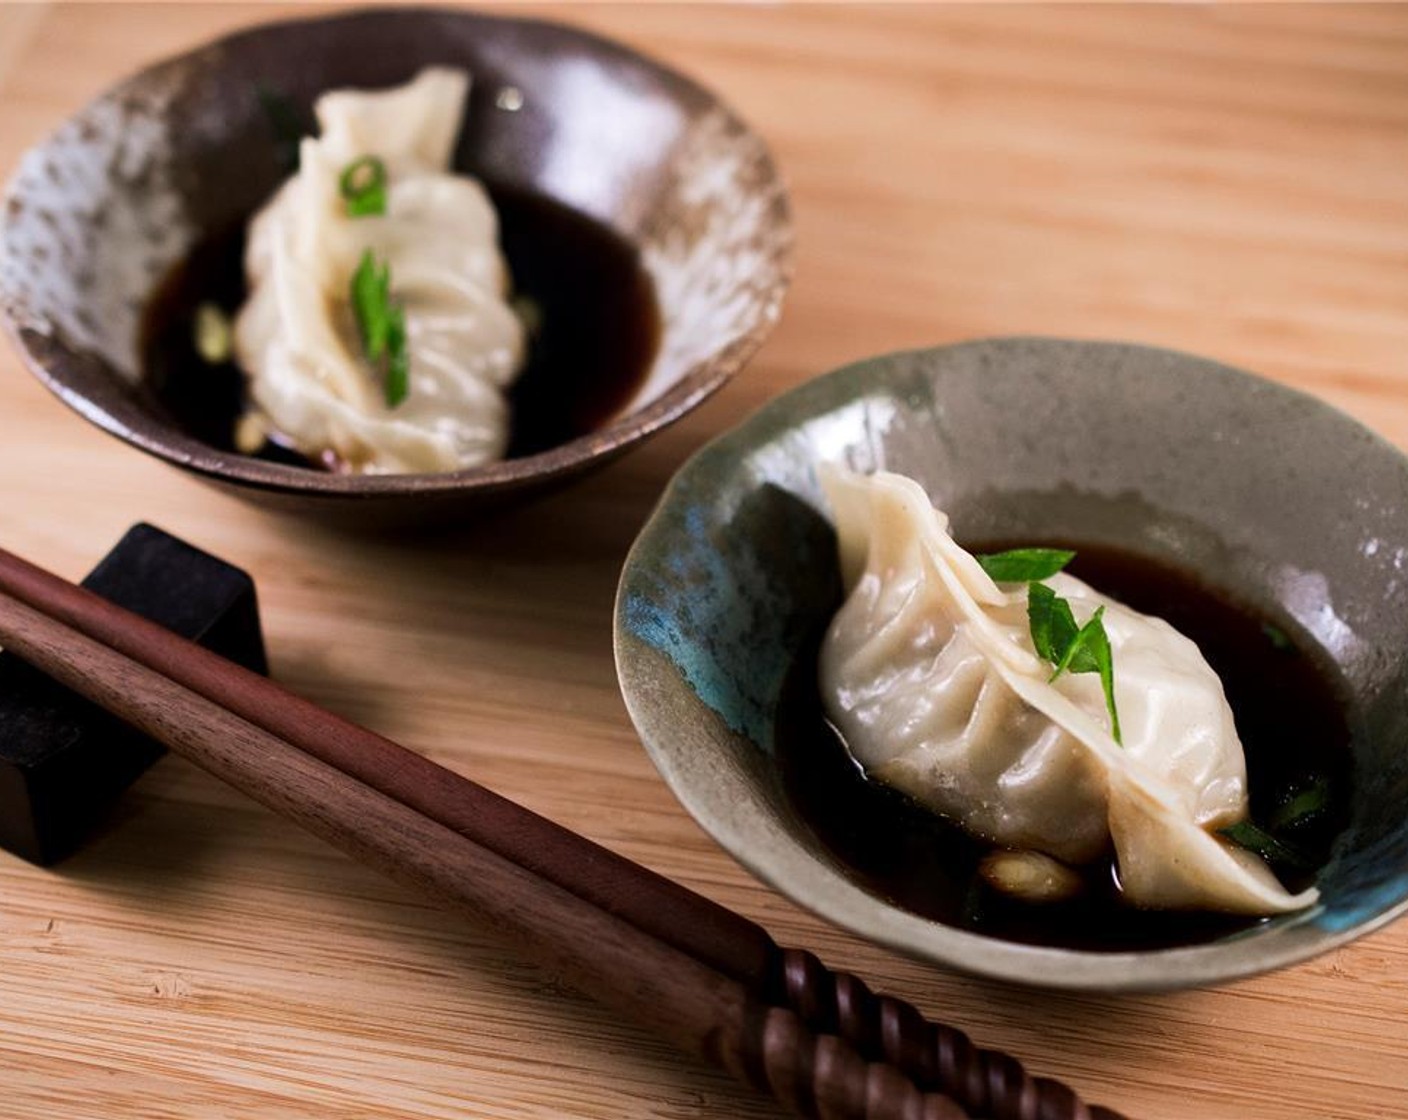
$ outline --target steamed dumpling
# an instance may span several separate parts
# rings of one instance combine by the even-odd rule
[[[329,451],[343,467],[366,472],[442,471],[474,466],[503,457],[508,442],[509,412],[503,392],[523,366],[525,331],[508,304],[509,272],[498,247],[498,219],[483,189],[474,179],[448,171],[468,89],[468,76],[462,71],[430,67],[405,86],[382,92],[336,91],[320,97],[315,108],[322,135],[301,142],[299,171],[252,221],[245,260],[250,295],[235,324],[236,357],[248,376],[250,401],[272,429],[313,459]],[[348,296],[351,279],[367,249],[390,268],[392,297],[405,308],[411,388],[404,401],[392,408],[364,357]],[[363,157],[378,157],[388,172],[385,214],[349,218],[339,182],[345,168]]]
[[[1215,830],[1247,817],[1245,757],[1220,682],[1194,644],[1162,620],[1136,613],[1064,573],[1045,582],[1070,602],[1079,621],[1101,606],[1113,654],[1123,747],[1113,740],[1097,674],[1064,675],[1054,683],[1030,641],[1025,588],[1004,591],[947,533],[947,519],[915,481],[886,472],[868,476],[823,466],[820,477],[836,521],[847,598],[826,633],[819,662],[821,692],[827,712],[866,771],[998,846],[1039,851],[1071,864],[1090,862],[1114,847],[1125,897],[1135,905],[1267,914],[1304,908],[1317,898],[1313,890],[1292,896],[1257,856],[1215,836]]]

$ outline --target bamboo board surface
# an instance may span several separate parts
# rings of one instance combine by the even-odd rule
[[[603,473],[536,505],[432,541],[350,538],[258,511],[210,491],[81,423],[0,351],[4,544],[58,572],[80,577],[134,520],[149,520],[245,567],[257,578],[275,675],[296,690],[760,921],[783,943],[802,945],[1098,1100],[1148,1120],[1399,1119],[1408,1113],[1408,921],[1298,968],[1217,990],[1116,998],[1039,993],[978,981],[900,958],[832,929],[756,882],[695,827],[658,778],[636,740],[614,685],[609,618],[619,564],[667,478],[692,450],[782,390],[857,356],[1006,332],[1121,338],[1179,347],[1260,372],[1323,397],[1408,448],[1408,7],[549,7],[529,9],[625,40],[719,90],[769,139],[792,187],[799,234],[798,274],[780,328],[748,370],[702,409]],[[128,797],[92,846],[54,872],[0,857],[0,1115],[13,1120],[124,1118],[776,1117],[775,1107],[563,989],[506,945],[376,877],[178,761],[166,759]],[[148,61],[286,10],[282,7],[0,6],[0,175],[8,176],[23,149],[104,86]]]

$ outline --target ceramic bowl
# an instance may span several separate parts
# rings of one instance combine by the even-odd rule
[[[79,414],[126,442],[237,494],[277,507],[356,521],[428,521],[450,519],[485,503],[553,483],[623,451],[693,408],[740,368],[774,325],[791,272],[792,227],[787,196],[766,146],[735,113],[696,83],[624,47],[564,25],[456,11],[404,9],[370,11],[260,26],[151,67],[98,97],[27,155],[7,191],[0,234],[0,305],[32,371]],[[336,87],[378,88],[401,83],[431,63],[466,67],[474,82],[455,165],[497,186],[540,193],[611,227],[639,250],[661,304],[662,338],[653,366],[633,398],[598,431],[540,453],[476,469],[430,475],[346,476],[273,463],[214,448],[184,432],[143,387],[137,346],[141,317],[156,286],[200,240],[242,221],[271,195],[286,172],[271,134],[267,93],[273,90],[284,111],[307,117],[318,94]]]
[[[678,473],[627,558],[614,620],[618,671],[628,710],[653,761],[689,812],[740,862],[789,897],[847,929],[894,948],[969,972],[1035,985],[1104,990],[1169,988],[1224,981],[1301,961],[1369,931],[1408,911],[1408,461],[1394,448],[1342,414],[1298,392],[1200,358],[1132,345],[1006,338],[888,356],[852,365],[792,391],[698,453]],[[1292,620],[1337,668],[1347,689],[1354,758],[1352,820],[1319,878],[1320,905],[1212,942],[1141,952],[1076,951],[1003,941],[918,917],[863,889],[822,848],[784,795],[775,754],[779,695],[794,660],[840,604],[835,541],[815,475],[822,461],[909,474],[950,514],[959,540],[1070,540],[1118,546],[1202,574],[1216,587]]]

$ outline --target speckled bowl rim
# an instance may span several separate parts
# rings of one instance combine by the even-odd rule
[[[968,932],[907,912],[874,896],[797,843],[771,852],[760,850],[760,831],[741,826],[716,810],[714,792],[697,785],[677,753],[661,743],[678,725],[649,705],[655,670],[645,666],[624,621],[623,605],[635,572],[664,531],[663,518],[695,472],[723,458],[739,462],[761,443],[756,433],[769,432],[769,438],[836,409],[839,399],[825,390],[850,384],[851,400],[886,387],[865,381],[875,360],[914,357],[1010,342],[1120,348],[1192,361],[1221,374],[1258,382],[1309,416],[1358,429],[1379,452],[1394,457],[1408,474],[1408,456],[1347,413],[1303,391],[1209,359],[1168,348],[1108,340],[1074,340],[1044,336],[999,336],[870,356],[811,379],[772,400],[698,450],[672,477],[625,559],[613,608],[613,651],[623,700],[643,746],[674,795],[698,825],[753,875],[799,905],[853,934],[912,957],[989,979],[1054,990],[1157,993],[1247,979],[1317,957],[1375,931],[1408,914],[1408,897],[1354,926],[1277,946],[1265,946],[1263,934],[1276,927],[1256,928],[1227,940],[1185,947],[1123,952],[1100,952],[1030,945]],[[717,734],[733,735],[719,720]]]
[[[152,417],[150,424],[132,425],[88,397],[50,368],[52,339],[16,323],[0,308],[0,317],[28,369],[59,399],[94,426],[151,455],[196,474],[258,490],[352,500],[412,493],[419,495],[506,492],[534,485],[624,451],[682,417],[722,387],[749,361],[777,324],[794,274],[795,228],[786,183],[766,142],[721,96],[682,73],[622,43],[559,21],[440,8],[363,6],[331,14],[271,21],[245,27],[188,50],[154,62],[98,93],[87,105],[115,96],[131,83],[221,52],[246,37],[292,27],[310,27],[357,19],[373,12],[395,12],[398,16],[433,15],[439,18],[460,16],[509,28],[541,28],[576,39],[598,53],[628,59],[704,100],[758,144],[761,160],[775,189],[768,222],[774,237],[777,280],[767,292],[754,326],[723,349],[696,365],[650,403],[580,437],[535,454],[454,471],[389,474],[337,474],[275,463],[216,448]]]

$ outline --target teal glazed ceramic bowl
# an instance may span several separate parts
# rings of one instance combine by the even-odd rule
[[[700,452],[678,473],[632,549],[619,586],[615,624],[616,659],[626,705],[648,752],[686,809],[741,863],[795,901],[857,934],[922,958],[985,976],[1049,987],[1100,990],[1164,989],[1226,981],[1299,962],[1378,928],[1408,908],[1408,459],[1341,413],[1305,395],[1198,357],[1129,345],[1017,337],[890,355],[849,366],[791,391]],[[1213,941],[1172,948],[1113,952],[1046,947],[1001,940],[917,916],[866,890],[825,849],[788,801],[777,759],[779,699],[793,665],[841,601],[834,538],[815,473],[823,461],[914,476],[951,516],[959,540],[1077,540],[1114,546],[1202,574],[1214,587],[1289,620],[1343,678],[1354,758],[1351,820],[1318,878],[1320,904]]]

